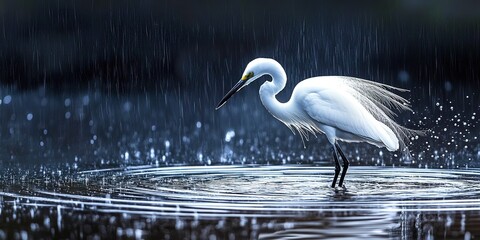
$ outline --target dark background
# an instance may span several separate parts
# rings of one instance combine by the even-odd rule
[[[320,75],[351,75],[393,84],[399,78],[404,81],[394,84],[409,87],[408,80],[426,88],[447,83],[447,91],[459,87],[479,88],[480,58],[480,3],[476,1],[424,1],[406,0],[384,1],[261,1],[151,1],[43,1],[21,0],[0,2],[0,81],[4,85],[23,90],[43,86],[55,90],[100,89],[116,94],[134,91],[165,91],[183,89],[196,91],[219,86],[223,90],[238,78],[247,62],[256,57],[273,57],[283,64],[290,78],[297,82],[306,77]],[[432,91],[442,97],[446,89],[438,88]]]
[[[376,81],[411,90],[400,95],[411,100],[414,113],[401,114],[396,121],[410,128],[432,130],[425,136],[417,139],[409,146],[417,162],[401,160],[398,153],[383,154],[384,149],[371,148],[368,144],[345,144],[346,153],[358,165],[399,165],[450,167],[477,166],[480,161],[479,127],[480,51],[480,3],[476,1],[423,1],[405,0],[383,1],[158,1],[21,1],[0,1],[0,137],[4,148],[0,149],[1,164],[23,162],[69,162],[126,164],[164,164],[285,163],[310,163],[320,160],[331,164],[331,148],[322,136],[303,147],[301,140],[269,115],[258,99],[258,87],[266,77],[253,84],[234,97],[219,111],[213,110],[220,99],[240,77],[247,63],[257,57],[275,58],[285,67],[289,79],[286,89],[278,95],[279,101],[286,101],[295,85],[305,78],[323,75],[348,75]],[[231,142],[225,137],[230,130],[237,134]],[[153,148],[155,158],[149,157]]]

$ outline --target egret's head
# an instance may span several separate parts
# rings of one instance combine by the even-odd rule
[[[265,74],[267,74],[265,67],[267,62],[272,61],[276,62],[275,60],[271,59],[261,58],[257,58],[249,63],[246,67],[242,76],[240,80],[222,99],[217,106],[216,109],[218,109],[225,104],[228,99],[241,89]]]

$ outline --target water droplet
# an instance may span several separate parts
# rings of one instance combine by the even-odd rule
[[[66,98],[64,101],[64,105],[65,107],[69,107],[71,104],[71,99],[70,98]]]
[[[10,95],[8,95],[3,98],[3,103],[5,104],[9,104],[11,102],[12,98]]]
[[[150,158],[155,158],[155,152],[153,148],[151,148],[150,151]]]
[[[132,107],[132,103],[130,101],[126,101],[123,105],[123,110],[126,112],[130,112],[130,111]]]
[[[444,85],[444,87],[445,91],[450,92],[453,88],[453,86],[451,82],[450,81],[446,81]]]
[[[407,71],[403,70],[398,73],[398,78],[400,81],[405,83],[409,81],[410,77]]]
[[[235,137],[235,131],[231,130],[227,131],[227,132],[225,136],[225,140],[226,142],[230,142],[233,137]]]
[[[90,100],[88,95],[86,95],[82,98],[82,102],[84,106],[90,105],[89,104]]]

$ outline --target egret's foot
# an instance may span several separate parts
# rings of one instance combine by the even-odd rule
[[[346,200],[348,200],[350,197],[351,196],[348,190],[349,189],[338,187],[337,186],[334,190],[334,192],[333,199],[341,201]]]

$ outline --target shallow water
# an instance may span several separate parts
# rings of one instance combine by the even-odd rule
[[[3,199],[0,239],[25,234],[37,238],[50,233],[58,237],[113,236],[139,238],[169,237],[174,238],[206,237],[227,238],[342,238],[368,238],[401,237],[406,239],[431,237],[467,239],[480,234],[480,202],[479,169],[454,170],[370,167],[350,167],[346,180],[346,188],[330,189],[329,184],[333,175],[333,167],[287,165],[279,166],[192,166],[159,167],[147,166],[80,171],[51,180],[49,174],[5,183],[8,187],[0,193]],[[83,224],[70,224],[80,220]]]
[[[0,88],[3,98],[0,108],[0,122],[6,123],[0,133],[0,239],[77,238],[105,238],[114,236],[118,238],[215,239],[298,238],[385,238],[422,239],[432,237],[443,239],[473,239],[480,235],[479,187],[475,183],[479,175],[480,149],[478,107],[477,101],[465,101],[463,110],[453,104],[435,100],[431,106],[406,117],[399,117],[399,121],[410,127],[431,129],[428,135],[413,140],[409,147],[413,157],[409,159],[366,144],[352,144],[340,143],[351,163],[346,180],[347,188],[329,188],[333,174],[332,149],[322,134],[305,143],[272,117],[260,104],[259,96],[238,98],[227,107],[214,112],[217,97],[206,99],[187,94],[178,96],[174,94],[113,97],[100,92],[48,94],[42,89],[23,94]]]

